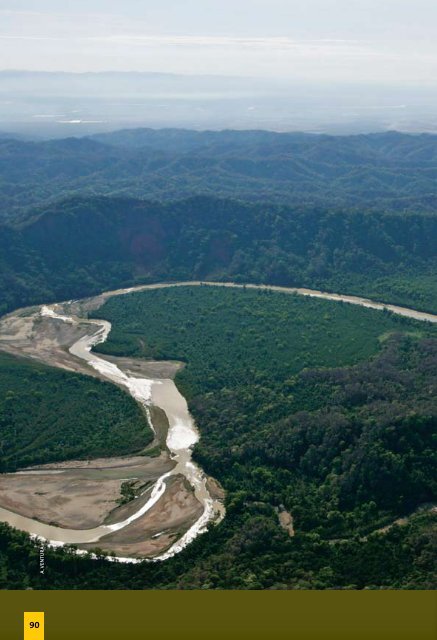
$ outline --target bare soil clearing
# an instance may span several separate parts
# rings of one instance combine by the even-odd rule
[[[292,538],[295,534],[293,519],[292,515],[285,510],[283,510],[278,513],[278,517],[280,525],[289,535]]]

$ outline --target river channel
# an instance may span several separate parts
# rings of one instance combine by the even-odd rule
[[[185,398],[180,393],[172,379],[153,379],[138,377],[125,373],[117,365],[94,353],[92,347],[107,340],[112,324],[103,320],[88,320],[69,312],[70,308],[76,308],[83,301],[77,301],[41,306],[38,310],[38,316],[56,323],[61,322],[76,325],[86,323],[89,327],[87,333],[70,346],[69,351],[71,355],[85,362],[103,377],[126,388],[133,398],[144,406],[152,427],[150,406],[153,405],[163,410],[167,416],[169,427],[166,443],[176,467],[157,478],[146,503],[127,518],[112,524],[106,524],[90,529],[72,529],[54,526],[18,514],[0,507],[0,520],[54,545],[94,543],[109,534],[122,529],[141,517],[157,503],[166,490],[166,483],[171,475],[182,474],[193,488],[195,496],[202,506],[202,514],[192,526],[165,552],[153,558],[154,561],[170,558],[183,549],[213,522],[219,522],[225,515],[223,502],[211,496],[207,486],[207,480],[203,471],[192,459],[192,448],[199,438],[199,433],[189,412]],[[241,285],[233,283],[181,282],[177,283],[148,285],[102,293],[100,297],[100,304],[110,297],[151,289],[179,286],[198,286],[203,285],[255,289],[263,289],[318,298],[347,303],[378,310],[388,310],[393,313],[418,320],[437,323],[437,315],[397,306],[385,304],[358,297],[305,289],[258,285]],[[138,558],[120,558],[121,561],[138,562]],[[30,473],[38,475],[38,471],[26,470],[17,473]]]

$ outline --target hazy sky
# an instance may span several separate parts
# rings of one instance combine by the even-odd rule
[[[280,77],[294,80],[364,82],[402,84],[437,85],[437,0],[81,0],[0,0],[0,69],[62,70],[73,71],[126,70]]]

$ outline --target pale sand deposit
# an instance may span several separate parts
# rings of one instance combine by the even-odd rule
[[[99,306],[104,296],[86,301],[38,307],[11,314],[0,321],[0,349],[33,358],[52,365],[108,379],[127,391],[143,407],[156,436],[149,449],[159,446],[162,452],[158,459],[144,457],[137,465],[122,460],[67,463],[5,475],[0,484],[0,519],[56,544],[86,544],[90,549],[110,534],[118,536],[118,543],[139,522],[148,524],[141,542],[143,546],[170,557],[186,546],[213,521],[219,521],[224,515],[223,500],[209,495],[207,480],[200,468],[191,461],[191,448],[199,437],[185,401],[171,380],[182,363],[157,363],[125,358],[105,358],[91,352],[92,346],[105,340],[111,329],[110,322],[89,320],[70,313],[73,308],[79,313]],[[122,483],[134,479],[138,497],[119,507]],[[153,524],[159,511],[167,522],[166,532],[156,530]],[[188,485],[175,484],[174,477],[184,477]],[[137,541],[132,553],[136,556],[141,551]],[[125,552],[117,546],[117,554]],[[173,511],[169,501],[173,497]]]
[[[165,493],[146,515],[139,518],[122,530],[105,536],[98,541],[98,548],[108,552],[114,551],[117,556],[140,557],[154,556],[165,551],[186,529],[188,525],[194,525],[204,511],[200,502],[195,498],[194,493],[182,475],[171,476]],[[79,545],[84,549],[91,549],[97,545]]]
[[[0,475],[0,502],[2,507],[18,514],[61,527],[79,529],[91,529],[97,527],[107,520],[112,511],[112,521],[123,520],[138,507],[134,501],[124,507],[119,507],[118,502],[121,497],[121,486],[124,481],[137,478],[142,485],[153,483],[164,473],[171,470],[175,465],[165,454],[157,458],[140,457],[107,459],[85,462],[70,462],[30,469],[29,473],[24,472]]]
[[[153,555],[155,559],[165,560],[184,548],[212,522],[218,522],[224,515],[223,492],[219,484],[207,478],[191,460],[191,448],[199,436],[183,399],[172,380],[180,363],[153,363],[126,358],[101,357],[91,353],[92,346],[106,339],[111,327],[107,322],[83,318],[86,312],[98,309],[105,300],[115,295],[122,295],[137,291],[178,286],[196,286],[203,285],[268,290],[342,302],[379,310],[387,309],[393,313],[423,321],[437,322],[436,315],[372,301],[357,297],[295,288],[227,283],[180,282],[145,286],[108,292],[89,299],[20,310],[0,319],[0,349],[18,355],[34,358],[51,365],[108,379],[126,390],[152,415],[151,408],[155,404],[155,414],[161,423],[154,440],[163,446],[163,452],[159,460],[134,463],[92,461],[75,467],[70,463],[63,467],[54,465],[38,474],[10,474],[0,477],[0,503],[8,508],[0,508],[0,519],[61,544],[70,540],[91,547],[96,542],[123,556]],[[144,482],[142,493],[131,504],[114,509],[121,483],[128,478],[136,478]],[[280,523],[292,536],[294,532],[291,514],[281,515]],[[35,521],[41,515],[45,522],[53,521],[68,527],[73,521],[76,528],[47,527]],[[16,513],[31,514],[27,520]],[[161,419],[164,411],[167,420]],[[80,530],[81,525],[90,530]]]

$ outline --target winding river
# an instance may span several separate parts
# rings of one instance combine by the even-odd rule
[[[117,366],[92,352],[93,346],[106,341],[112,326],[105,320],[88,320],[68,313],[71,302],[40,306],[39,315],[55,322],[63,322],[72,324],[87,323],[92,330],[74,343],[69,349],[70,354],[81,359],[110,381],[127,388],[132,397],[144,406],[149,417],[149,422],[153,427],[149,409],[152,404],[161,408],[167,415],[169,426],[166,444],[176,465],[172,470],[165,473],[155,482],[147,502],[134,513],[122,521],[85,530],[71,529],[48,525],[0,507],[0,520],[54,545],[94,543],[106,535],[122,529],[151,509],[159,500],[166,490],[166,481],[171,475],[182,474],[194,489],[195,496],[202,505],[203,512],[196,522],[164,553],[148,560],[152,561],[165,560],[175,555],[205,530],[211,521],[219,522],[225,515],[223,503],[210,495],[204,472],[192,459],[192,446],[198,441],[199,435],[184,399],[171,379],[151,379],[134,377],[124,372]],[[185,286],[199,286],[203,285],[266,290],[295,294],[358,305],[363,307],[380,310],[388,310],[393,313],[417,320],[437,323],[437,315],[397,306],[385,304],[359,297],[330,293],[308,289],[261,285],[242,285],[234,283],[196,282],[147,285],[103,293],[100,297],[103,301],[110,297],[150,289]],[[141,559],[118,557],[119,561],[140,563]],[[38,474],[36,470],[28,472]]]

